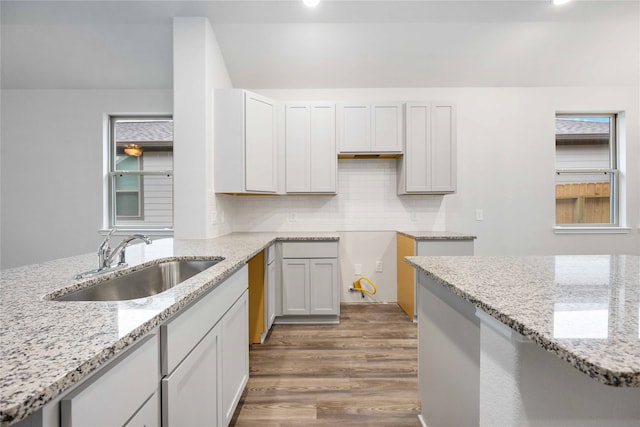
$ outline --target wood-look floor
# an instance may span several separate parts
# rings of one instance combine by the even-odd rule
[[[396,304],[342,304],[341,309],[341,321],[339,325],[274,325],[264,345],[257,344],[250,347],[250,378],[231,425],[236,427],[251,426],[269,427],[276,426],[420,426],[417,416],[421,412],[417,394],[417,329]]]

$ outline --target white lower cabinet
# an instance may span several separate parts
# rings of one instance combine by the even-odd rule
[[[284,242],[283,247],[282,272],[282,316],[308,315],[339,315],[340,303],[338,271],[338,248],[336,242],[315,242],[294,243]]]
[[[248,267],[245,265],[206,294],[145,336],[99,371],[75,386],[67,394],[57,397],[31,416],[16,424],[20,427],[111,427],[116,426],[139,427],[179,427],[228,426],[247,383],[249,374],[248,319]]]
[[[275,244],[272,244],[267,250],[266,265],[266,278],[265,282],[266,292],[265,315],[265,331],[269,331],[273,324],[276,316],[277,308],[276,300],[277,264],[275,261],[275,252],[276,254]]]
[[[218,365],[218,356],[220,345],[220,327],[216,326],[208,332],[202,340],[179,366],[168,376],[162,379],[162,423],[163,427],[177,426],[194,427],[217,424],[213,421],[218,419],[218,384],[219,380]]]
[[[225,315],[221,322],[221,374],[221,396],[222,407],[220,425],[225,426],[229,425],[248,380],[249,374],[248,331],[248,295],[246,291],[243,295]]]
[[[310,314],[310,301],[309,290],[310,286],[309,263],[309,259],[283,259],[283,280],[282,284],[283,290],[283,315],[291,315]]]
[[[140,409],[129,422],[125,423],[125,427],[160,427],[160,406],[159,401],[160,397],[159,393],[154,393]]]
[[[197,302],[161,327],[163,341],[162,382],[162,427],[228,426],[248,379],[248,268],[245,266]]]
[[[124,425],[138,413],[152,396],[156,394],[158,386],[159,362],[158,334],[150,334],[120,358],[116,360],[99,373],[62,398],[60,402],[60,424],[64,427],[92,427]],[[158,411],[155,417],[147,416],[150,421],[149,427],[158,424]]]
[[[321,315],[325,314],[330,315],[339,313],[338,273],[338,268],[337,259],[309,259],[310,314],[317,314]]]

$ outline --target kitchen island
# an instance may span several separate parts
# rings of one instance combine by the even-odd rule
[[[40,411],[48,403],[68,392],[74,387],[144,340],[151,333],[156,333],[160,325],[173,318],[207,294],[214,293],[219,285],[243,268],[250,259],[275,241],[338,241],[337,233],[235,233],[208,240],[185,240],[163,239],[155,241],[150,245],[139,244],[127,248],[126,256],[130,271],[168,259],[224,258],[221,262],[166,291],[143,299],[107,302],[59,302],[46,299],[45,295],[53,296],[70,287],[80,287],[93,279],[73,279],[76,274],[96,267],[97,255],[89,254],[56,260],[40,264],[3,270],[0,286],[0,425],[5,426],[19,422]],[[104,275],[119,275],[117,270]]]
[[[486,257],[406,257],[407,261],[419,271],[419,395],[422,405],[422,422],[429,427],[448,426],[639,426],[640,419],[640,257],[623,255],[584,256]]]

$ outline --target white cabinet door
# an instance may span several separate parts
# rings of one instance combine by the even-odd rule
[[[311,104],[310,153],[310,191],[314,193],[336,193],[336,171],[337,167],[336,144],[336,127],[335,106],[332,104]]]
[[[405,154],[398,162],[398,194],[440,194],[456,192],[456,130],[455,107],[450,103],[411,102],[406,104],[406,135]]]
[[[283,315],[294,315],[309,314],[310,297],[309,294],[309,259],[283,259],[282,298],[282,311]]]
[[[302,193],[309,192],[311,188],[310,165],[311,161],[310,142],[311,121],[310,120],[311,112],[308,104],[295,105],[286,105],[285,122],[286,190],[289,193]]]
[[[336,193],[336,168],[337,158],[335,148],[335,108],[334,104],[314,103],[312,104],[287,104],[286,109],[285,127],[286,171],[286,193]]]
[[[124,427],[156,427],[160,426],[160,415],[159,394],[155,392],[136,414]]]
[[[276,265],[277,265],[275,261],[273,261],[267,265],[267,301],[265,325],[266,325],[266,331],[270,330],[274,322],[276,315]]]
[[[228,426],[248,380],[249,370],[248,323],[248,292],[245,292],[241,298],[232,306],[222,319],[221,330],[222,341],[221,348],[222,368],[220,373],[221,377],[221,419],[219,425]]]
[[[337,259],[309,259],[310,267],[310,314],[318,314],[320,315],[339,314],[339,297],[338,274]]]
[[[429,135],[431,126],[430,107],[429,103],[406,103],[406,143],[403,161],[406,169],[406,192],[417,192],[426,191],[431,188],[431,168],[427,166],[430,159],[430,141],[431,139]]]
[[[60,404],[60,423],[61,427],[83,426],[108,427],[125,424],[157,390],[159,371],[159,340],[157,334],[151,334],[137,344],[124,355],[113,362],[101,373],[61,399]]]
[[[353,104],[345,103],[338,106],[338,138],[339,150],[344,153],[355,152],[366,152],[370,151],[371,145],[371,116],[369,104]]]
[[[371,146],[370,151],[375,152],[402,152],[403,148],[403,107],[401,103],[395,103],[393,104],[372,104],[371,109],[372,119]]]
[[[247,191],[268,192],[277,192],[277,187],[277,151],[275,127],[275,106],[273,101],[246,91],[245,96],[245,178]]]
[[[198,427],[218,424],[218,382],[219,378],[218,365],[218,355],[220,343],[220,327],[216,326],[206,334],[202,340],[175,370],[172,374],[162,380],[162,427]],[[243,337],[246,343],[246,334]]]
[[[399,103],[389,103],[365,104],[352,103],[340,105],[338,111],[338,141],[340,153],[403,153],[403,105]]]
[[[456,128],[455,109],[453,105],[449,103],[432,103],[432,112],[431,153],[432,158],[430,164],[432,172],[431,178],[432,182],[431,189],[436,192],[454,192],[456,188]]]
[[[241,89],[217,89],[214,94],[215,102],[214,112],[215,116],[214,133],[214,176],[215,191],[219,193],[277,193],[277,143],[275,119],[275,102],[269,99]]]

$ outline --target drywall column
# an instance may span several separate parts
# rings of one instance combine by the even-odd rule
[[[421,271],[419,275],[418,306],[418,395],[421,402],[421,418],[424,425],[436,427],[441,426],[474,427],[480,424],[479,404],[480,400],[480,321],[475,315],[475,308],[473,304],[459,297]]]
[[[602,384],[571,366],[565,361],[526,338],[479,309],[475,312],[480,320],[480,391],[479,426],[540,426],[561,425],[569,427],[593,427],[606,426],[626,427],[637,426],[640,419],[640,387],[615,387]]]
[[[480,390],[480,426],[508,425],[513,426],[523,425],[524,410],[520,394],[519,382],[521,365],[520,356],[520,347],[526,339],[519,334],[477,308],[476,315],[481,319]]]
[[[213,105],[214,87],[231,87],[229,77],[216,39],[208,19],[204,17],[191,17],[187,18],[174,18],[173,25],[174,131],[174,220],[175,238],[207,238],[224,233],[218,223],[219,214],[216,210],[216,199],[213,189],[213,126],[214,116]]]

